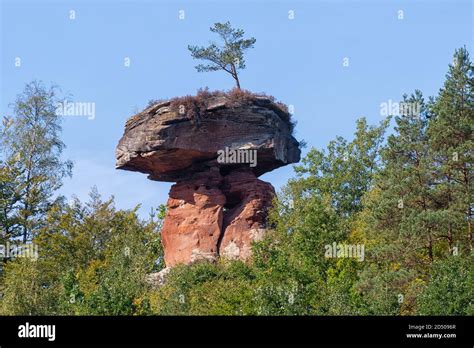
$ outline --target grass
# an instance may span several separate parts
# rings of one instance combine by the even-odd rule
[[[247,105],[253,105],[257,102],[259,98],[265,98],[273,102],[267,106],[271,108],[279,115],[279,117],[287,123],[292,133],[296,122],[292,121],[288,108],[284,103],[278,101],[272,96],[267,95],[264,93],[254,93],[250,91],[236,88],[226,91],[220,90],[210,91],[207,87],[203,89],[199,89],[196,95],[188,95],[180,97],[175,97],[170,100],[170,109],[175,112],[181,113],[185,113],[187,118],[192,119],[203,117],[210,101],[219,97],[227,97],[227,107],[239,107]],[[165,100],[150,100],[147,107],[149,107]]]

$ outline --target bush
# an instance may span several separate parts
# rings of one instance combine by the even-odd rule
[[[472,255],[468,257],[453,256],[435,262],[432,267],[430,279],[426,287],[420,296],[418,301],[419,309],[419,314],[424,315],[474,315],[474,307],[473,303],[474,295],[474,268],[472,267],[474,263],[474,258]]]
[[[59,205],[50,210],[46,218],[47,226],[32,242],[38,245],[39,255],[38,260],[18,259],[8,262],[5,268],[4,287],[4,297],[1,303],[1,314],[22,315],[122,315],[149,314],[149,304],[146,296],[148,289],[145,276],[155,269],[162,253],[159,230],[160,222],[142,221],[137,217],[136,210],[115,210],[112,199],[104,202],[94,194],[90,203],[83,205],[77,200],[72,206]]]
[[[234,88],[228,91],[210,91],[207,87],[203,89],[199,89],[195,96],[189,95],[181,97],[175,97],[170,100],[170,109],[175,112],[179,112],[184,107],[186,114],[186,118],[193,119],[204,117],[206,108],[211,100],[218,97],[227,97],[229,107],[237,107],[245,105],[251,105],[255,103],[260,96],[268,99],[273,103],[268,106],[273,109],[277,114],[289,127],[292,132],[297,121],[291,120],[291,116],[288,111],[288,107],[284,103],[276,101],[275,98],[264,93],[254,93],[250,91],[236,88]],[[159,102],[157,101],[150,101],[148,107]]]

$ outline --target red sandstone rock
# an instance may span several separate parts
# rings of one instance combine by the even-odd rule
[[[267,212],[270,207],[275,194],[273,186],[266,182],[259,180],[250,172],[237,171],[232,173],[225,177],[223,191],[227,198],[226,207],[224,214],[222,240],[219,246],[219,255],[225,258],[247,260],[251,255],[251,250],[252,242],[261,240],[266,229]]]
[[[223,209],[226,199],[218,186],[222,178],[218,172],[207,178],[200,177],[178,183],[172,186],[167,205],[168,209],[161,232],[164,251],[165,262],[168,267],[181,263],[190,263],[202,259],[215,260],[218,255],[218,242],[222,231]]]
[[[237,171],[223,177],[216,171],[210,171],[207,178],[201,174],[195,178],[178,183],[172,186],[168,203],[168,210],[162,230],[162,237],[165,254],[165,262],[168,267],[181,263],[188,264],[202,259],[213,261],[219,256],[227,258],[246,260],[251,256],[251,250],[252,242],[262,238],[266,227],[267,210],[270,206],[275,193],[273,188],[270,184],[257,179],[251,171]]]
[[[166,266],[171,267],[177,264],[187,264],[203,259],[212,261],[219,257],[246,260],[251,256],[252,241],[261,239],[266,229],[267,213],[275,193],[272,185],[258,179],[259,175],[290,163],[298,162],[300,157],[299,143],[291,136],[290,114],[268,98],[255,96],[245,100],[235,100],[226,95],[221,95],[193,104],[192,117],[173,108],[173,102],[163,102],[152,105],[127,121],[124,134],[116,149],[117,168],[147,173],[152,180],[176,182],[171,188],[167,205],[168,209],[161,232]],[[250,150],[256,153],[256,162],[251,165],[246,162],[221,162],[219,152],[225,149],[235,151]]]

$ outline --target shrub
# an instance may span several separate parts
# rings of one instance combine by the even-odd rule
[[[267,95],[264,93],[254,93],[250,91],[236,88],[226,91],[216,90],[211,92],[207,87],[203,89],[199,89],[195,96],[189,95],[172,98],[170,101],[170,109],[175,112],[179,112],[184,108],[186,117],[190,119],[197,119],[204,117],[206,108],[207,108],[211,100],[220,97],[226,97],[228,102],[227,105],[230,107],[236,107],[254,104],[257,100],[257,98],[266,98],[272,102],[269,106],[288,126],[292,132],[296,123],[295,121],[291,120],[291,116],[288,111],[288,107],[283,103],[278,101],[272,96]],[[148,107],[161,101],[162,100],[152,101],[149,102]]]

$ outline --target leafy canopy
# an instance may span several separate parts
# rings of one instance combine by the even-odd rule
[[[211,42],[208,47],[188,45],[188,48],[193,58],[208,61],[208,64],[200,64],[195,67],[198,72],[205,72],[222,70],[230,74],[234,79],[238,88],[240,89],[240,82],[238,76],[238,70],[245,69],[244,51],[253,47],[257,39],[253,38],[248,39],[243,39],[244,31],[241,29],[236,29],[232,28],[230,22],[224,23],[216,23],[210,28],[211,32],[216,33],[219,35],[224,44],[220,46]]]

